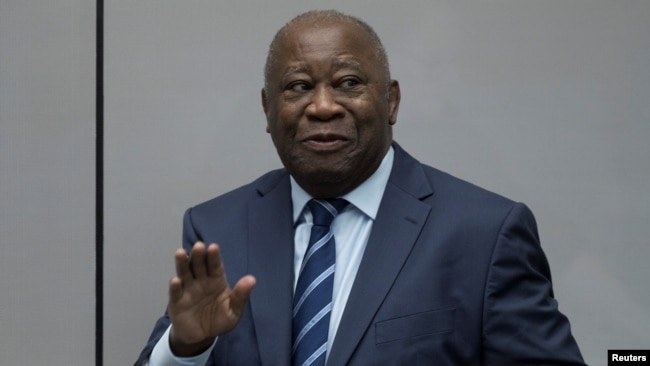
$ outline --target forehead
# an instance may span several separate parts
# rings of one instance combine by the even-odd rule
[[[350,23],[335,23],[324,25],[295,24],[288,27],[278,42],[273,64],[274,68],[308,68],[311,62],[326,60],[334,66],[340,66],[360,68],[371,68],[379,63],[375,54],[376,46],[373,40],[364,29],[357,25]]]

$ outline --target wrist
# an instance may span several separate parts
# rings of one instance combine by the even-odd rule
[[[174,327],[172,325],[169,335],[169,346],[174,356],[179,357],[193,357],[199,355],[207,350],[214,342],[216,338],[207,338],[197,342],[186,342],[176,336],[174,331]]]

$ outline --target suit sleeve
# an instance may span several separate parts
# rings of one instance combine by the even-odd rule
[[[532,213],[524,204],[515,204],[504,220],[494,247],[485,291],[483,325],[484,363],[488,365],[584,365],[579,349],[571,333],[569,321],[558,309],[558,304],[553,295],[550,271],[546,257],[540,245],[536,224]]]
[[[166,311],[165,311],[164,315],[158,319],[146,345],[142,351],[138,359],[133,366],[142,366],[150,357],[152,350],[170,325],[170,320]],[[194,243],[200,239],[193,227],[191,220],[191,209],[189,209],[184,213],[183,224],[183,248],[189,253]]]

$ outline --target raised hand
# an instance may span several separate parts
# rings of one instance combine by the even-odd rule
[[[213,243],[207,247],[201,242],[196,242],[189,257],[184,249],[177,250],[175,254],[176,270],[177,274],[170,282],[170,287],[168,311],[172,324],[170,335],[170,346],[174,354],[181,357],[197,355],[209,347],[216,337],[229,331],[235,327],[242,315],[244,307],[255,284],[255,278],[250,275],[242,277],[232,289],[228,284],[218,245]]]

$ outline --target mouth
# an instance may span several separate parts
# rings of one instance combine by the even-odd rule
[[[343,146],[348,140],[345,136],[329,133],[320,133],[318,134],[311,135],[302,140],[303,144],[309,148],[314,150],[323,151],[331,151],[336,150]]]

